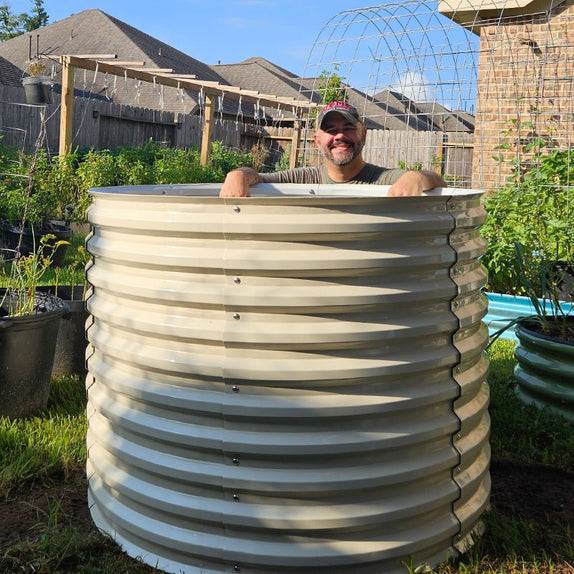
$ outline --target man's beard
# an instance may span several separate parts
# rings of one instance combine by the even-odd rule
[[[352,162],[362,151],[364,144],[364,139],[356,143],[343,141],[342,143],[353,146],[344,152],[338,152],[336,157],[333,153],[333,149],[337,147],[336,145],[331,148],[324,146],[320,146],[320,152],[323,157],[338,166],[345,166]]]

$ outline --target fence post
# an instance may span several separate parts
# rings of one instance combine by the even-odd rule
[[[435,170],[440,176],[444,175],[446,163],[446,159],[444,156],[445,151],[444,146],[445,138],[447,138],[446,134],[439,134],[439,138],[437,143],[436,154],[436,158],[437,160],[435,166]]]
[[[201,165],[207,165],[209,160],[211,139],[213,128],[213,122],[215,109],[214,104],[214,95],[207,93],[205,96],[205,107],[201,146],[200,161]]]
[[[300,118],[296,117],[294,121],[290,154],[289,161],[289,167],[293,168],[297,167],[298,158],[299,154],[299,150],[301,135],[301,126],[302,122]]]
[[[62,72],[61,112],[60,121],[59,155],[62,156],[70,152],[72,143],[73,123],[74,95],[74,85],[75,67],[71,65],[69,56],[61,56]]]

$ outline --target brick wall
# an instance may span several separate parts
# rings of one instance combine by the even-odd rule
[[[497,19],[481,28],[475,134],[475,151],[473,159],[473,181],[485,189],[494,189],[505,181],[510,172],[509,164],[494,160],[493,156],[503,157],[507,161],[513,158],[528,159],[527,143],[537,136],[546,138],[553,146],[570,147],[574,144],[574,0],[568,0],[550,12],[531,16]],[[496,149],[503,144],[511,144],[511,150]]]

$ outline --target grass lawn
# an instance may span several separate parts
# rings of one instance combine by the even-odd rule
[[[86,460],[85,437],[86,427],[84,382],[76,377],[54,379],[48,411],[39,417],[13,421],[0,418],[0,572],[8,574],[25,573],[143,574],[157,571],[123,554],[115,543],[97,531],[91,521],[87,507],[84,468]],[[492,419],[492,506],[484,517],[485,531],[468,553],[458,560],[442,565],[434,570],[420,568],[409,572],[447,574],[565,574],[574,572],[574,425],[566,423],[547,413],[522,405],[514,395],[512,341],[498,341],[491,350],[491,371],[489,376],[492,398],[490,410]]]

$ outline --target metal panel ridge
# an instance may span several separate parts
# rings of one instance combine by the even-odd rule
[[[439,190],[419,198],[386,198],[383,186],[257,186],[252,198],[218,199],[218,186],[183,185],[95,189],[88,217],[93,229],[86,245],[93,259],[87,275],[93,289],[87,304],[93,320],[87,334],[94,351],[88,362],[88,453],[89,498],[94,521],[130,554],[164,570],[192,574],[237,571],[256,574],[307,573],[397,574],[404,571],[403,560],[434,565],[466,547],[488,500],[488,430],[484,317],[487,307],[481,292],[485,278],[478,259],[484,250],[476,232],[484,217],[477,190]]]

